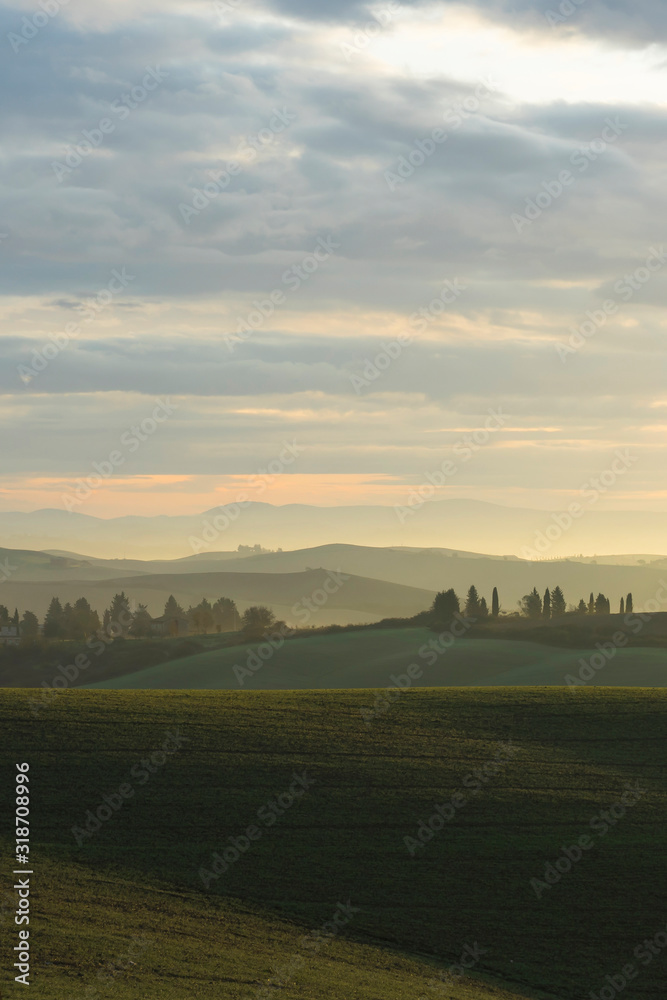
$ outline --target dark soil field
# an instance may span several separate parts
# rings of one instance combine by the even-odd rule
[[[661,690],[524,688],[421,689],[402,692],[388,710],[366,725],[361,714],[376,696],[374,691],[287,692],[65,691],[36,721],[27,709],[29,690],[0,691],[0,743],[5,796],[11,795],[15,763],[30,763],[33,992],[43,1000],[107,998],[351,998],[355,1000],[436,997],[460,1000],[549,996],[565,1000],[585,1000],[625,978],[624,1000],[657,1000],[665,995],[667,952],[659,943],[667,925],[666,694]],[[2,898],[4,968],[11,968],[16,898],[7,887]],[[3,825],[3,872],[13,871],[13,830]],[[23,986],[11,984],[2,996],[20,996]]]

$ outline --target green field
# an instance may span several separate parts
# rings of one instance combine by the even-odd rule
[[[644,965],[632,952],[667,927],[666,694],[661,690],[523,688],[406,690],[369,726],[361,718],[376,692],[122,692],[64,691],[35,721],[27,710],[29,690],[0,691],[0,739],[4,795],[10,796],[15,762],[31,764],[34,992],[41,1000],[191,998],[335,1000],[514,1000],[548,995],[563,1000],[586,1000],[631,962],[638,973],[623,992],[623,1000],[659,1000],[667,977],[667,948]],[[133,792],[97,831],[77,845],[72,831],[124,784]],[[15,898],[3,892],[2,997],[21,996],[23,987],[9,984]],[[583,834],[592,841],[580,857],[548,887],[544,875]],[[602,834],[599,814],[618,802],[628,781],[642,793]],[[438,804],[448,818],[427,842],[407,850]],[[312,934],[341,911],[339,903],[353,908],[333,939]],[[151,763],[152,775],[142,765],[177,729],[182,748]],[[447,979],[447,971],[466,950],[476,961],[466,978]],[[228,851],[228,869],[204,888],[216,853]],[[284,798],[296,772],[310,788],[290,805]],[[12,868],[8,823],[3,824],[3,872]],[[250,826],[261,835],[242,842]]]
[[[258,690],[326,689],[385,687],[392,685],[391,676],[403,674],[409,664],[415,661],[424,671],[418,683],[430,686],[545,685],[564,685],[568,674],[577,675],[580,669],[580,657],[588,661],[595,649],[565,649],[522,641],[464,638],[458,641],[431,665],[419,651],[436,638],[434,633],[424,628],[404,628],[346,632],[293,639],[271,653],[266,661],[251,659],[251,665],[261,664],[257,670],[248,670],[247,664],[258,646],[242,646],[205,652],[147,668],[138,672],[87,685],[92,688],[238,690],[242,688]],[[593,678],[591,683],[612,686],[662,687],[667,685],[667,650],[631,647],[617,650],[612,658]],[[240,674],[241,685],[234,666],[248,672]]]

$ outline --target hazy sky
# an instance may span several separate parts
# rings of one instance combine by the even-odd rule
[[[543,507],[567,505],[590,477],[610,468],[618,448],[633,459],[602,500],[609,507],[667,508],[665,366],[667,73],[667,5],[650,1],[417,3],[292,0],[171,3],[167,0],[48,0],[31,2],[0,6],[2,121],[0,216],[2,451],[0,510],[55,506],[76,479],[113,467],[83,513],[192,512],[232,498],[248,477],[270,468],[292,477],[267,483],[261,499],[323,503],[394,502],[462,449],[466,436],[498,419],[437,493]]]

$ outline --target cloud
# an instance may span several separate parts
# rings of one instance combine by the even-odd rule
[[[555,350],[662,239],[665,109],[651,100],[628,97],[621,105],[589,96],[584,75],[580,101],[540,99],[528,87],[518,96],[450,71],[412,75],[378,49],[346,62],[338,44],[370,17],[371,6],[355,2],[329,5],[283,0],[261,7],[240,4],[231,18],[221,20],[212,4],[160,4],[144,1],[136,10],[123,4],[64,10],[14,54],[8,41],[0,72],[3,148],[0,165],[0,247],[1,417],[7,428],[20,416],[28,449],[3,428],[7,468],[17,473],[82,469],[104,452],[128,421],[138,420],[155,396],[170,394],[184,401],[172,423],[127,465],[132,473],[252,472],[269,439],[298,431],[308,440],[312,471],[419,473],[433,464],[450,438],[432,433],[502,402],[529,427],[559,421],[561,436],[526,434],[490,454],[479,467],[497,484],[557,477],[602,455],[614,439],[640,441],[653,404],[661,398],[662,311],[667,297],[667,267],[638,288],[620,312],[564,367]],[[400,16],[413,31],[439,31],[443,10],[465,21],[472,9],[503,26],[516,44],[549,57],[577,33],[594,59],[600,38],[626,49],[661,39],[667,14],[658,4],[614,5],[585,0],[563,24],[548,25],[545,3],[403,4]],[[445,279],[467,285],[460,299],[358,395],[351,381],[438,295]],[[24,384],[16,372],[72,321],[81,328],[41,373]],[[286,299],[233,354],[223,340],[277,289]],[[337,249],[295,288],[285,280],[329,236]],[[0,39],[18,30],[30,7],[2,7]],[[133,277],[107,304],[101,300],[115,270]],[[102,303],[90,324],[80,319],[92,301]],[[160,78],[151,91],[142,82],[152,67]],[[400,30],[385,36],[400,47]],[[662,448],[651,438],[654,461]]]
[[[441,0],[437,4],[413,1],[399,5],[405,10],[437,7],[456,10],[471,9],[511,30],[533,33],[547,33],[552,37],[558,30],[566,36],[575,34],[606,39],[614,43],[627,43],[640,46],[654,43],[667,38],[667,12],[660,0],[639,0],[635,3],[621,0],[474,0],[463,5],[459,0]],[[349,0],[338,4],[324,5],[314,0],[272,0],[269,7],[276,12],[307,21],[338,21],[358,23],[367,21],[372,18],[374,10],[382,9],[380,5]]]

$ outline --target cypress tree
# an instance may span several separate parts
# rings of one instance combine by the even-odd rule
[[[566,610],[566,603],[562,589],[558,586],[554,588],[554,589],[551,595],[551,611],[552,617],[559,617],[565,614]]]
[[[164,616],[170,618],[174,618],[178,617],[183,618],[185,617],[185,612],[175,599],[173,595],[170,596],[165,604],[164,611]]]
[[[500,609],[498,590],[494,586],[492,596],[492,608],[491,613],[494,618],[498,617]]]
[[[478,617],[480,614],[480,599],[476,588],[473,584],[469,589],[466,600],[465,610],[465,614],[470,617]]]

